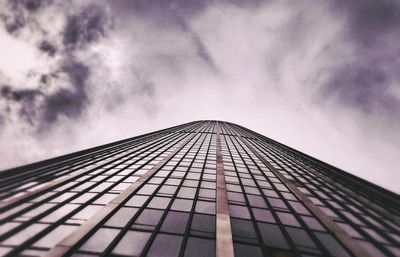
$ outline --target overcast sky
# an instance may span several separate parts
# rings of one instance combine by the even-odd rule
[[[399,193],[400,163],[400,1],[372,0],[331,0],[327,1],[301,0],[264,1],[260,0],[132,0],[103,1],[3,0],[0,6],[0,169],[8,168],[199,119],[217,119],[237,123],[320,159],[386,188]]]

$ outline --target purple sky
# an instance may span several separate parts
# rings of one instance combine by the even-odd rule
[[[53,0],[4,0],[0,4],[0,170],[183,123],[200,119],[216,119],[234,122],[249,128],[391,190],[399,193],[400,169],[400,7],[399,1],[373,0],[282,1],[240,0],[168,0],[59,1]]]

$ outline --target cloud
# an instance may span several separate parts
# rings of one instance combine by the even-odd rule
[[[89,68],[85,65],[78,62],[70,61],[62,65],[61,71],[65,73],[73,87],[72,89],[61,89],[50,95],[46,98],[43,104],[43,115],[42,120],[46,122],[47,124],[51,124],[57,121],[60,115],[64,115],[71,118],[75,118],[80,116],[85,109],[88,101],[88,96],[86,90],[86,82],[90,74]]]
[[[87,44],[89,44],[98,40],[104,36],[107,28],[108,23],[104,8],[98,5],[92,4],[84,7],[79,13],[68,16],[65,28],[63,32],[63,43],[68,51],[74,50],[77,47],[83,47]]]
[[[2,86],[3,105],[8,114],[7,120],[17,120],[21,118],[20,122],[25,122],[37,131],[45,131],[50,129],[53,124],[59,121],[60,117],[72,119],[80,118],[85,111],[90,100],[87,91],[87,82],[91,73],[91,68],[82,57],[81,51],[87,51],[88,45],[94,44],[103,38],[110,24],[103,6],[92,3],[84,3],[79,5],[58,3],[51,1],[8,1],[4,6],[2,16],[8,35],[3,35],[10,41],[4,45],[11,50],[15,42],[25,42],[26,46],[19,47],[24,51],[28,47],[31,55],[32,63],[26,62],[26,54],[22,59],[18,59],[15,68],[8,68],[3,75],[3,88]],[[48,20],[53,18],[53,12],[58,12],[60,23],[55,29],[47,25]],[[19,20],[20,26],[9,25]],[[11,54],[16,55],[19,48]],[[29,86],[20,86],[28,82]],[[21,66],[24,62],[30,65]],[[10,30],[10,26],[15,29]],[[37,65],[39,62],[42,66]]]
[[[22,42],[24,50],[29,49],[31,58],[41,64],[19,67],[20,72],[0,68],[3,88],[0,102],[2,131],[0,136],[9,151],[4,155],[6,167],[41,159],[197,119],[219,119],[235,122],[352,172],[357,175],[395,190],[396,168],[400,164],[396,157],[400,152],[400,141],[397,134],[400,97],[398,67],[398,33],[398,5],[391,1],[348,1],[334,0],[317,3],[313,1],[129,1],[118,0],[110,2],[73,1],[69,4],[58,1],[42,2],[29,10],[21,5],[17,18],[8,13],[0,15],[6,26],[20,20],[12,31],[5,32],[11,42]],[[16,156],[17,149],[23,147],[30,150]],[[48,29],[49,20],[57,26]],[[384,177],[377,170],[385,172]]]

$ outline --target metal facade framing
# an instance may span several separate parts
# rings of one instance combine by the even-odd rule
[[[0,256],[174,256],[178,257],[197,256],[237,257],[246,256],[333,256],[337,257],[384,256],[400,256],[400,201],[399,196],[250,130],[232,123],[217,121],[200,121],[189,123],[21,167],[0,172]]]

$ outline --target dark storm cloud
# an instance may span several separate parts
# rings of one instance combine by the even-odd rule
[[[1,96],[6,103],[5,109],[3,110],[8,116],[11,115],[11,108],[17,108],[18,115],[24,120],[28,122],[29,124],[34,125],[37,116],[38,102],[40,98],[41,98],[43,94],[40,90],[16,90],[7,85],[2,85],[0,88],[0,92]]]
[[[400,32],[400,4],[398,1],[388,0],[365,0],[361,1],[357,0],[336,0],[336,10],[338,15],[342,14],[349,17],[349,22],[348,31],[350,36],[358,40],[359,43],[366,45],[370,44],[377,40],[377,37],[385,33],[392,32]]]
[[[57,48],[51,43],[45,40],[40,43],[38,48],[43,52],[47,53],[50,56],[54,56],[56,54],[57,50]]]
[[[325,97],[330,97],[334,96],[338,97],[339,101],[345,104],[349,107],[360,110],[367,114],[379,114],[387,115],[391,118],[400,118],[400,101],[388,92],[389,88],[392,83],[386,72],[373,65],[369,66],[370,65],[355,67],[356,63],[352,65],[344,66],[334,72],[331,79],[327,85],[321,90],[321,94]]]
[[[40,9],[49,5],[54,1],[51,0],[9,0],[4,4],[9,12],[4,13],[0,11],[0,17],[3,21],[6,29],[9,33],[13,34],[17,33],[20,29],[24,28],[27,24],[32,22],[31,17],[34,13]]]
[[[99,39],[105,35],[107,20],[107,18],[104,12],[103,8],[97,5],[90,5],[85,7],[82,11],[77,14],[72,15],[68,17],[67,23],[65,29],[63,33],[63,44],[69,49],[73,49],[77,48],[82,47]]]
[[[33,126],[38,128],[39,130],[48,129],[48,126],[58,121],[59,117],[79,118],[85,110],[88,103],[87,84],[87,80],[90,74],[89,68],[85,65],[76,61],[72,61],[64,64],[59,72],[49,75],[40,75],[42,86],[36,89],[26,89],[22,90],[14,89],[7,85],[3,85],[0,89],[0,93],[4,101],[6,101],[6,108],[3,110],[11,116],[11,109],[16,109],[19,116]],[[65,74],[72,87],[67,89],[61,88],[51,93],[46,93],[46,83],[52,79],[56,79],[57,84],[61,82],[58,78]]]
[[[88,102],[88,98],[86,85],[90,72],[88,66],[76,61],[72,61],[61,66],[61,72],[67,75],[70,83],[73,85],[73,89],[61,89],[54,93],[46,97],[43,106],[43,112],[42,121],[48,124],[51,124],[57,121],[59,117],[64,116],[71,118],[78,118],[84,111]]]
[[[59,61],[54,64],[50,71],[31,70],[26,78],[35,87],[28,89],[21,89],[20,85],[7,84],[1,87],[1,97],[0,102],[4,106],[5,119],[10,120],[15,114],[35,129],[42,131],[48,129],[62,117],[77,119],[84,113],[89,103],[88,80],[91,74],[91,63],[85,63],[85,60],[79,59],[79,52],[104,37],[110,25],[110,21],[102,5],[96,4],[89,4],[76,7],[64,2],[57,8],[66,8],[64,12],[66,23],[61,31],[50,33],[44,28],[49,24],[44,24],[35,16],[39,10],[44,11],[46,7],[51,7],[55,2],[48,0],[9,0],[0,12],[0,16],[7,31],[13,37],[17,39],[20,37],[19,31],[25,30],[34,35],[32,39],[38,50],[51,57],[56,57]],[[52,37],[48,35],[57,35]],[[55,43],[62,42],[62,44]]]
[[[400,66],[398,61],[400,50],[400,46],[394,42],[400,40],[400,2],[384,0],[368,0],[364,1],[352,0],[335,0],[334,5],[334,14],[346,21],[343,33],[344,40],[353,47],[352,55],[344,55],[342,61],[326,71],[329,78],[325,84],[321,85],[319,93],[321,100],[334,97],[338,103],[343,104],[348,108],[360,111],[366,115],[382,115],[389,120],[397,120],[400,115],[400,100],[391,93],[394,87],[400,88],[400,77],[398,73]]]

